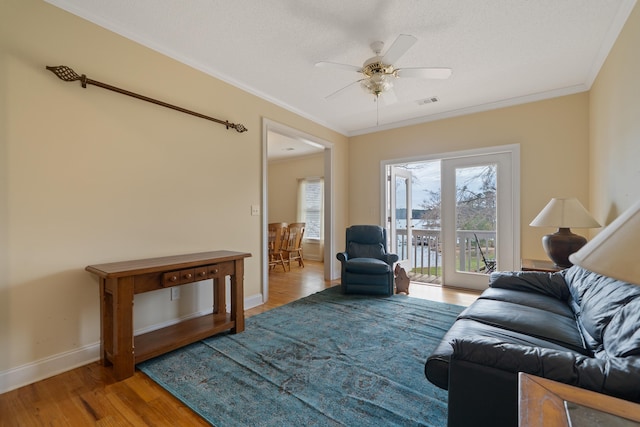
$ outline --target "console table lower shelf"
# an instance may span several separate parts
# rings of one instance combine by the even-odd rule
[[[229,314],[218,315],[214,314],[210,314],[183,321],[177,324],[143,334],[134,336],[135,346],[135,364],[139,363],[192,343],[228,330],[239,332],[235,327],[235,323]]]
[[[243,332],[244,328],[243,290],[244,258],[251,257],[249,253],[226,251],[208,252],[86,266],[86,270],[97,275],[100,282],[101,316],[101,358],[104,365],[113,365],[115,378],[120,381],[133,375],[136,364],[213,335],[229,330],[233,333]],[[176,324],[136,336],[133,332],[133,296],[137,294],[185,284],[213,278],[213,296],[214,303],[212,313],[182,321]],[[226,298],[225,279],[230,276],[231,290],[231,301],[230,314],[226,308]]]

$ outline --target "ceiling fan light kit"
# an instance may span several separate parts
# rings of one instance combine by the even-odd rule
[[[363,79],[360,84],[363,89],[369,93],[373,94],[377,98],[380,94],[389,90],[393,87],[393,84],[389,77],[385,74],[376,74],[367,79]]]

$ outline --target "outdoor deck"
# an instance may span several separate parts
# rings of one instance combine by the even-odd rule
[[[400,259],[407,259],[409,250],[411,251],[412,267],[407,273],[412,281],[441,284],[442,254],[441,229],[425,229],[413,228],[411,242],[407,242],[407,229],[396,229],[397,239],[394,248]],[[456,265],[458,270],[481,273],[488,272],[487,264],[495,266],[495,246],[496,232],[483,230],[457,230]]]

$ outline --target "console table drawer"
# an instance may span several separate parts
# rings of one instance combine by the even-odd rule
[[[220,277],[223,270],[227,270],[218,265],[210,265],[196,268],[169,272],[163,274],[163,280],[162,278],[163,287],[168,287],[190,283]]]
[[[187,270],[174,271],[163,274],[163,287],[169,287],[183,284],[190,283],[195,281],[195,269],[185,269]]]
[[[210,278],[215,278],[219,277],[220,273],[220,266],[218,265],[212,265],[207,267],[207,271],[209,279]]]
[[[194,269],[194,281],[198,281],[205,280],[209,278],[208,274],[208,267],[199,267]]]

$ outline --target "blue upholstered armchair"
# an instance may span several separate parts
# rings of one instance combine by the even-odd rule
[[[386,246],[387,240],[386,229],[376,225],[355,225],[346,229],[346,250],[337,254],[337,258],[341,263],[341,286],[344,293],[392,295],[394,291],[394,279],[393,264],[399,259],[396,254],[387,253]]]

